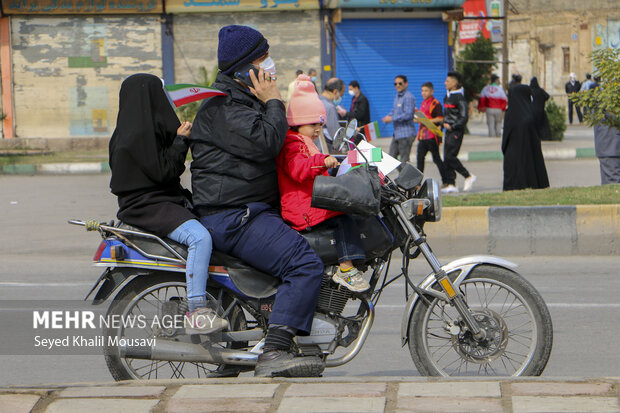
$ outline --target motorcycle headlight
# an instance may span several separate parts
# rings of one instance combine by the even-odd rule
[[[441,219],[442,203],[438,182],[432,178],[427,178],[423,183],[418,193],[420,197],[426,198],[430,201],[431,205],[425,209],[424,216],[424,220],[428,222],[436,222]]]

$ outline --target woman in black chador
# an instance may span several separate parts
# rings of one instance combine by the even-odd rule
[[[503,191],[530,188],[543,188],[550,187],[541,147],[541,141],[536,129],[531,90],[528,85],[515,85],[512,90],[508,102],[508,108],[505,115],[502,142],[502,150],[504,157],[503,167],[504,171]]]
[[[539,85],[537,78],[533,77],[530,83],[533,99],[534,112],[536,127],[540,140],[552,140],[549,122],[545,110],[545,103],[550,97],[548,93],[543,89]]]

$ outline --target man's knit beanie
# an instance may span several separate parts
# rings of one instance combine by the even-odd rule
[[[219,33],[218,56],[218,66],[221,71],[227,75],[231,75],[243,66],[266,54],[269,49],[269,45],[267,41],[259,31],[247,26],[233,25],[229,25],[220,29]]]

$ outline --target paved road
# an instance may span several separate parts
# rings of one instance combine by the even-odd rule
[[[90,266],[90,260],[99,241],[98,235],[66,224],[68,218],[92,218],[105,220],[113,217],[116,207],[115,199],[107,191],[108,175],[72,176],[0,177],[0,203],[2,236],[0,240],[0,299],[81,299],[101,272]],[[620,364],[614,344],[620,340],[617,324],[620,308],[615,292],[620,289],[620,281],[617,257],[520,257],[512,259],[522,266],[522,271],[539,290],[549,304],[555,327],[554,349],[545,376],[617,376]],[[402,312],[402,283],[397,283],[386,292],[377,310],[377,319],[367,345],[352,363],[326,372],[326,375],[406,375],[417,375],[406,348],[400,348],[400,319]],[[0,385],[110,380],[102,357],[86,356],[46,357],[0,356]],[[596,182],[574,181],[596,167],[596,160],[586,161],[558,162],[558,170],[550,163],[551,177],[556,176],[560,185],[590,185]],[[476,163],[476,172],[481,178],[480,187],[496,188],[494,172],[498,170],[498,162]],[[428,269],[421,261],[416,271],[418,280]]]

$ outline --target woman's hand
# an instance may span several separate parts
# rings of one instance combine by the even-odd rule
[[[329,156],[325,158],[324,162],[326,167],[329,168],[333,168],[338,166],[339,164],[338,160],[335,157]]]
[[[192,124],[191,122],[185,121],[187,122],[183,122],[177,130],[177,135],[186,136],[184,137],[189,137],[191,132]]]

